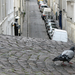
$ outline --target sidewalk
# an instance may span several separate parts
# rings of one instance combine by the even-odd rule
[[[62,42],[58,42],[45,39],[41,39],[40,37],[40,39],[34,38],[28,38],[21,36],[20,37],[16,36],[17,37],[13,36],[10,36],[0,35],[0,75],[75,75],[75,57],[72,61],[73,63],[74,64],[70,65],[66,63],[67,65],[68,66],[63,66],[62,67],[61,62],[58,62],[54,64],[52,61],[52,59],[58,55],[64,50],[68,49],[74,45],[73,43],[69,42],[66,43]]]

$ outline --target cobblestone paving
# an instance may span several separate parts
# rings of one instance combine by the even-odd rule
[[[0,75],[75,75],[75,57],[72,61],[73,63],[74,64],[70,65],[66,63],[67,65],[68,66],[63,66],[62,67],[61,62],[58,62],[54,63],[53,64],[52,59],[63,51],[63,50],[68,49],[75,44],[72,43],[70,42],[65,43],[61,42],[52,41],[44,39],[31,38],[21,37],[14,37],[10,36],[0,35]]]

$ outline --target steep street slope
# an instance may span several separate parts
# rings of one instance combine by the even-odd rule
[[[41,12],[40,14],[39,8],[37,2],[37,0],[26,0],[26,14],[24,20],[23,28],[22,32],[22,36],[34,38],[40,38],[49,39],[47,34],[46,31],[45,24],[41,17]]]

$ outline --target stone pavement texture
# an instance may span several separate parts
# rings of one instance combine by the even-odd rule
[[[60,54],[63,50],[68,49],[74,45],[72,42],[68,42],[66,43],[62,42],[58,42],[50,40],[38,38],[28,38],[20,36],[21,37],[15,36],[17,37],[13,36],[0,35],[0,75],[75,75],[75,57],[72,61],[73,63],[74,64],[70,65],[66,63],[67,65],[68,66],[63,66],[62,67],[61,62],[58,62],[54,63],[53,64],[52,59],[55,57]]]

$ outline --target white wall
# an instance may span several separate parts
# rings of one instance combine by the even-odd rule
[[[63,29],[65,29],[68,33],[68,35],[69,39],[75,43],[75,23],[74,25],[75,19],[75,3],[70,1],[65,0],[67,1],[63,0],[62,4],[62,23],[63,27],[62,25]],[[64,8],[65,10],[64,12],[63,10]],[[72,18],[72,19],[71,20],[71,18]]]
[[[0,15],[0,30],[1,28],[0,33],[1,34],[14,35],[14,27],[11,26],[11,23],[14,23],[14,7],[13,9],[14,5],[14,0],[0,0],[0,12],[1,10]],[[11,27],[12,27],[12,28],[11,29]]]
[[[75,2],[74,4],[74,11],[73,15],[74,13],[74,19],[73,17],[75,23]]]
[[[25,2],[24,2],[25,0],[0,0],[0,34],[14,35],[14,26],[12,26],[11,24],[14,24],[15,17],[19,16],[20,18],[18,20],[18,24],[21,25],[21,28],[22,28],[22,24],[23,24],[23,14],[21,13],[23,10],[25,10]],[[22,29],[21,30],[22,30]]]
[[[67,21],[67,1],[66,0],[62,0],[61,4],[62,2],[62,27],[63,29],[67,29],[67,25],[66,27]]]

